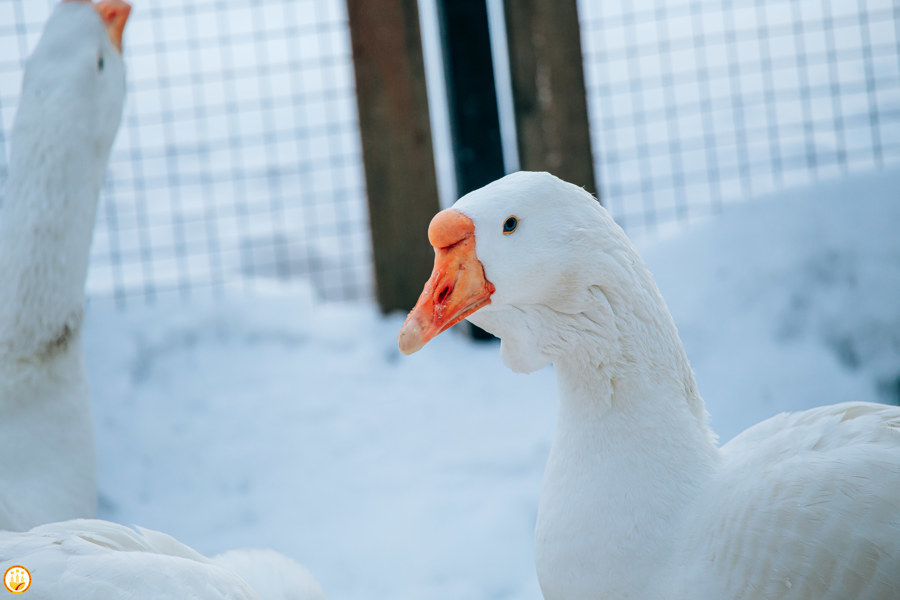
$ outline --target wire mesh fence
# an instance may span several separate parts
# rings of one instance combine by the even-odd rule
[[[349,299],[372,296],[372,261],[346,9],[343,0],[141,0],[126,27],[125,52],[128,69],[128,99],[99,209],[87,288],[90,295],[113,295],[121,302],[210,288],[265,286],[268,281],[309,281],[322,299]],[[605,203],[619,222],[632,234],[716,211],[724,202],[841,173],[900,164],[900,5],[892,0],[578,0],[597,181]],[[24,61],[56,0],[0,0],[0,183],[6,179],[6,140],[15,111]]]
[[[347,21],[343,0],[223,1],[143,0],[135,6],[124,37],[128,76],[126,107],[99,207],[87,287],[89,295],[114,295],[122,302],[139,295],[149,300],[168,292],[188,294],[199,288],[254,287],[271,280],[309,280],[322,299],[345,299],[369,295],[371,286],[371,256]],[[0,114],[4,134],[11,129],[24,59],[36,43],[54,1],[3,0],[0,4]],[[6,152],[1,152],[0,180],[5,180]]]
[[[633,231],[712,212],[727,201],[854,170],[878,168],[900,162],[900,56],[898,52],[900,5],[893,0],[610,0],[581,0],[579,4],[596,169],[606,203],[622,225]]]

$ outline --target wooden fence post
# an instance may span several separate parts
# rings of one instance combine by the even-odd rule
[[[433,266],[433,253],[427,239],[428,224],[439,207],[425,80],[417,0],[347,0],[371,227],[378,302],[383,312],[412,309]]]
[[[594,175],[576,0],[505,0],[504,5],[520,164],[522,170],[548,171],[593,193],[598,193]]]

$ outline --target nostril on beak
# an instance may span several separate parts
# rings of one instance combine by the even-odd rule
[[[437,304],[443,304],[446,299],[452,291],[452,287],[449,285],[445,285],[442,289],[437,298]]]

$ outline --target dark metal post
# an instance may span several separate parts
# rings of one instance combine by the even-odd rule
[[[487,11],[486,0],[437,0],[441,29],[451,131],[453,142],[458,194],[461,196],[505,175]],[[492,339],[491,334],[471,325],[472,336],[478,339]]]
[[[505,175],[504,169],[499,120],[486,4],[485,0],[437,0],[441,28],[446,82],[458,188],[460,197]]]

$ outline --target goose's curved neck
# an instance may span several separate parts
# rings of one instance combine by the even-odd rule
[[[582,318],[583,325],[572,329],[578,332],[567,352],[555,360],[560,396],[560,409],[581,416],[593,415],[588,421],[594,425],[596,434],[622,436],[633,432],[646,437],[652,430],[655,443],[646,450],[669,453],[660,445],[670,439],[677,447],[693,447],[701,454],[708,454],[713,445],[714,436],[707,424],[708,415],[696,387],[694,376],[673,320],[655,284],[643,267],[643,284],[625,293],[593,288],[594,306]],[[629,426],[637,431],[609,430],[608,420],[634,419]]]
[[[36,114],[23,104],[13,130],[9,177],[0,214],[0,441],[15,452],[0,452],[0,505],[0,528],[27,529],[39,523],[93,515],[96,509],[95,466],[91,410],[81,348],[81,330],[84,290],[96,206],[105,167],[106,150],[91,147],[83,124],[35,121],[49,116]]]
[[[554,362],[559,392],[557,428],[544,478],[536,534],[536,561],[546,597],[625,597],[630,589],[644,589],[652,572],[642,573],[640,565],[660,564],[665,558],[665,539],[677,525],[681,509],[695,497],[715,471],[719,456],[684,350],[661,296],[647,273],[646,285],[620,296],[598,290],[597,315],[588,319],[606,339],[599,344],[590,327],[583,327],[567,353]],[[586,562],[608,570],[608,577],[592,568],[573,573],[567,566]],[[597,589],[605,582],[623,582],[629,572],[636,577],[622,589]],[[559,573],[567,573],[567,580],[558,579]]]
[[[5,196],[0,212],[0,316],[0,353],[24,357],[53,351],[74,335],[80,327],[85,283],[97,201],[103,177],[106,158],[105,152],[91,147],[84,141],[87,135],[79,123],[36,123],[36,119],[48,119],[45,115],[31,115],[24,105],[17,119],[11,141],[10,176],[5,186]]]
[[[669,486],[681,493],[688,493],[693,484],[707,476],[718,459],[718,451],[714,444],[714,436],[706,423],[701,401],[695,390],[692,376],[687,380],[680,380],[654,366],[631,363],[627,369],[604,365],[589,367],[583,360],[563,360],[555,362],[559,398],[556,445],[587,465],[605,469],[616,462],[629,467],[628,472],[636,472],[650,465],[661,470],[639,487],[660,490]]]

